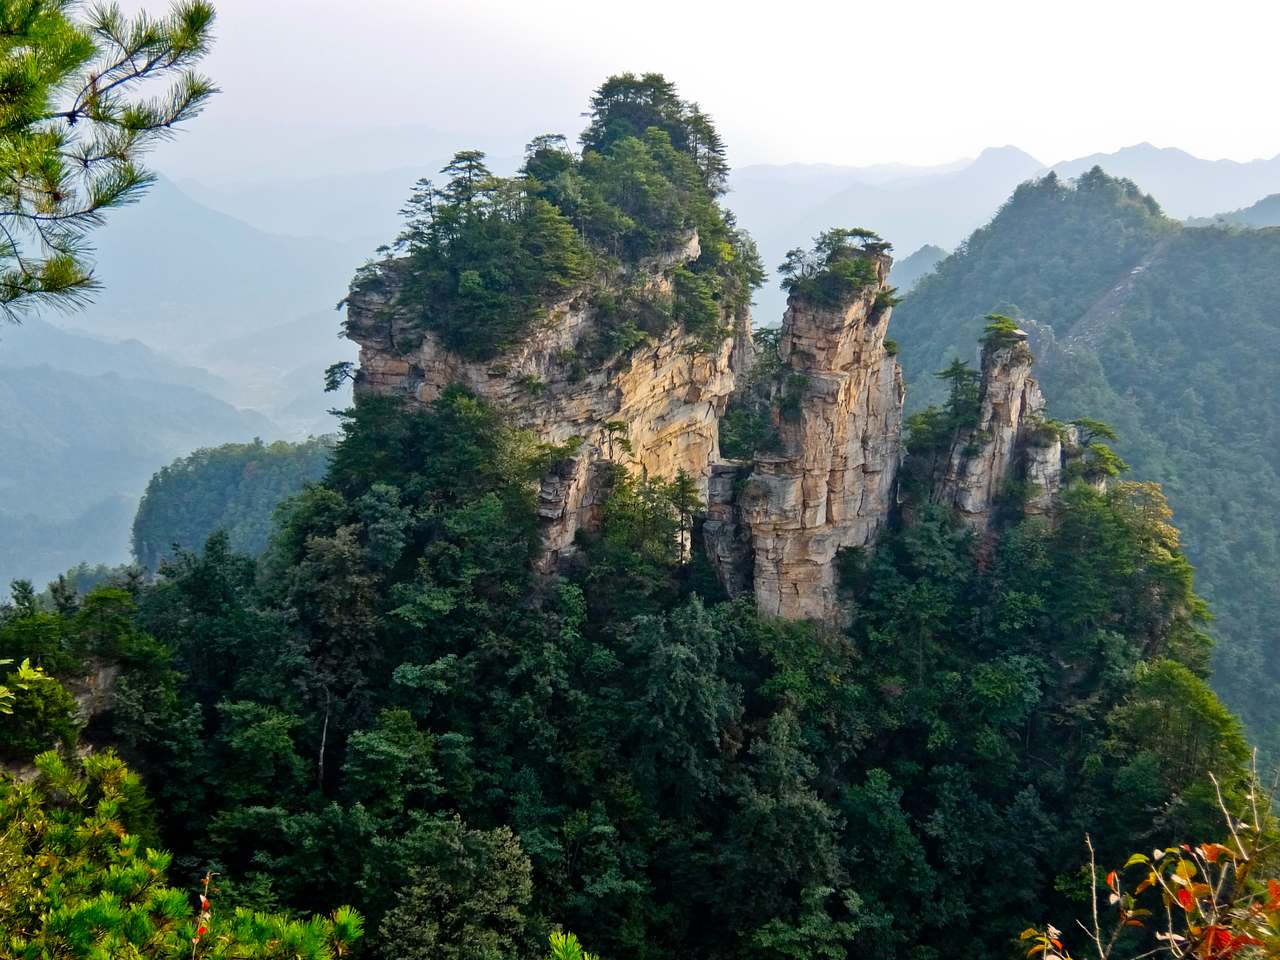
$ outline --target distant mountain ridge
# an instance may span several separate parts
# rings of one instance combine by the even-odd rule
[[[1148,143],[1141,143],[1107,154],[1096,154],[1055,164],[1053,170],[1061,176],[1075,177],[1098,165],[1110,175],[1132,180],[1145,192],[1154,196],[1166,213],[1178,218],[1211,216],[1221,211],[1244,207],[1269,194],[1280,192],[1280,155],[1246,162],[1200,159],[1178,148],[1160,148]]]
[[[909,255],[894,262],[890,276],[890,281],[897,289],[900,295],[906,294],[925,276],[932,272],[937,265],[948,256],[948,252],[942,248],[929,243]]]
[[[1268,196],[1245,208],[1218,214],[1213,217],[1190,220],[1191,225],[1231,225],[1255,229],[1280,226],[1280,192]]]
[[[62,328],[37,317],[29,317],[19,326],[0,327],[0,368],[46,366],[91,377],[112,372],[121,376],[192,387],[226,400],[229,385],[226,380],[202,368],[180,362],[157,351],[136,339],[110,340],[85,332]]]
[[[1280,754],[1280,636],[1274,616],[1280,597],[1280,442],[1280,229],[1190,228],[1169,217],[1135,185],[1094,170],[1070,184],[1054,174],[1021,186],[990,224],[977,231],[909,294],[892,317],[912,409],[942,398],[942,382],[932,375],[954,358],[968,359],[989,310],[1013,315],[1031,334],[1038,372],[1055,418],[1100,417],[1120,431],[1119,452],[1132,464],[1134,479],[1162,481],[1199,573],[1199,588],[1212,605],[1218,644],[1215,685],[1273,757]]]

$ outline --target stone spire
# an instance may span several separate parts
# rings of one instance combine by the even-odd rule
[[[752,464],[715,468],[705,531],[709,552],[731,594],[751,584],[761,613],[792,619],[830,620],[837,616],[835,558],[839,549],[872,544],[887,522],[893,508],[897,472],[901,457],[901,426],[904,391],[900,369],[883,344],[891,310],[886,294],[890,258],[883,253],[866,253],[875,264],[877,280],[845,303],[825,306],[793,294],[784,318],[780,349],[782,371],[774,389],[774,421],[780,440],[780,452],[756,455]]]
[[[1032,357],[1026,332],[1019,329],[989,337],[983,346],[981,364],[980,409],[975,425],[956,434],[942,471],[935,483],[932,500],[953,506],[962,521],[981,534],[990,529],[996,504],[1011,480],[1027,481],[1029,494],[1024,507],[1029,513],[1046,512],[1059,491],[1062,479],[1062,438],[1045,427],[1043,415],[1045,403],[1036,380],[1031,377]]]

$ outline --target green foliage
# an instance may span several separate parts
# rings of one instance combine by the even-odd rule
[[[581,155],[573,154],[562,136],[542,135],[527,145],[522,172],[515,179],[492,176],[478,151],[463,151],[442,172],[451,177],[442,189],[422,180],[405,208],[407,224],[395,246],[409,255],[400,300],[420,315],[422,327],[438,332],[447,346],[469,358],[489,359],[519,340],[556,300],[575,292],[589,292],[601,320],[592,352],[598,360],[621,353],[678,322],[707,347],[720,343],[764,276],[755,246],[717,202],[726,174],[723,146],[708,118],[695,106],[679,99],[672,84],[654,73],[640,78],[626,74],[608,79],[593,97]],[[665,268],[675,293],[664,299],[632,280],[633,267],[676,254],[675,262]],[[699,255],[683,263],[677,252],[697,235]],[[357,277],[356,285],[378,282],[378,267]]]
[[[382,956],[538,957],[552,928],[577,929],[606,956],[646,958],[679,952],[708,958],[998,956],[1034,916],[1077,909],[1054,885],[1087,828],[1108,855],[1135,835],[1186,836],[1204,828],[1203,774],[1239,784],[1239,734],[1204,686],[1204,612],[1158,491],[1138,485],[1073,486],[1055,523],[1027,519],[1011,527],[984,553],[946,514],[927,507],[868,554],[842,556],[842,585],[854,606],[847,631],[758,618],[750,601],[725,603],[703,575],[689,534],[700,507],[692,480],[612,474],[598,533],[584,537],[564,576],[535,577],[536,480],[562,451],[538,448],[481,400],[455,388],[417,413],[390,399],[363,398],[349,416],[326,478],[288,503],[270,549],[254,564],[214,536],[201,554],[183,553],[140,598],[135,630],[154,637],[150,663],[133,657],[105,733],[122,744],[154,785],[162,832],[187,883],[213,868],[236,905],[324,914],[349,899],[369,918],[371,941]],[[1165,811],[1156,826],[1136,822],[1132,797]],[[1192,754],[1178,731],[1204,726],[1205,738]],[[1009,868],[1044,882],[1006,884]],[[1153,726],[1164,711],[1178,720],[1168,732]],[[759,370],[782,369],[762,349]]]
[[[600,960],[596,956],[584,950],[576,935],[570,933],[554,932],[550,935],[549,942],[550,948],[546,960]]]
[[[117,6],[95,6],[82,23],[71,17],[78,5],[71,0],[19,0],[0,7],[0,121],[5,146],[0,155],[0,218],[5,226],[0,247],[0,308],[12,321],[35,305],[71,306],[84,301],[96,284],[86,257],[86,237],[107,210],[135,201],[155,178],[139,164],[143,153],[157,142],[172,136],[174,126],[196,115],[215,91],[211,83],[191,70],[205,55],[212,37],[213,7],[203,0],[180,0],[165,17],[125,17]],[[143,95],[144,90],[164,78],[175,78],[171,88],[161,96]]]
[[[607,155],[617,143],[627,138],[640,138],[651,129],[661,130],[678,150],[693,160],[707,188],[716,194],[724,192],[728,171],[724,146],[709,118],[696,106],[680,99],[675,85],[659,74],[649,73],[638,77],[630,72],[608,78],[596,91],[590,100],[589,125],[580,138],[584,150]]]
[[[1018,327],[1017,323],[1010,318],[1001,314],[991,313],[984,318],[987,322],[980,342],[985,346],[994,349],[1000,349],[1010,347],[1022,343],[1025,339]]]
[[[896,336],[908,348],[904,371],[915,389],[912,401],[917,407],[939,400],[940,390],[926,380],[928,372],[946,364],[952,357],[969,355],[972,343],[981,337],[988,313],[1024,316],[1062,331],[1139,262],[1155,243],[1177,230],[1177,225],[1162,215],[1157,204],[1129,181],[1112,178],[1096,168],[1071,183],[1052,174],[1020,185],[988,226],[980,228],[930,274],[922,278],[893,316]],[[1050,391],[1058,404],[1064,403],[1058,392]]]
[[[818,235],[810,252],[799,248],[788,251],[785,262],[777,269],[782,277],[782,288],[792,295],[798,295],[822,306],[835,307],[845,304],[866,289],[880,282],[880,256],[891,247],[873,232],[862,228],[833,228]],[[884,308],[893,305],[893,294],[887,291],[878,291],[876,307]]]
[[[1160,215],[1154,202],[1130,184],[1093,171],[1072,186],[1052,177],[1020,187],[995,219],[916,287],[894,315],[912,406],[939,401],[942,392],[927,376],[953,356],[967,356],[984,314],[1000,304],[1018,304],[1000,311],[1025,318],[1039,355],[1037,377],[1063,420],[1099,416],[1116,427],[1122,443],[1080,420],[1081,443],[1110,442],[1136,478],[1161,480],[1179,519],[1201,588],[1215,611],[1215,688],[1244,719],[1250,736],[1270,759],[1280,755],[1280,659],[1275,656],[1280,583],[1271,573],[1280,566],[1280,488],[1270,395],[1276,379],[1276,303],[1280,301],[1280,230],[1185,229]]]
[[[75,742],[78,726],[76,702],[69,692],[54,678],[24,659],[17,669],[6,676],[0,689],[0,760],[27,762],[37,754],[54,746],[70,747]],[[0,661],[1,667],[12,661]]]
[[[148,484],[133,524],[133,551],[138,563],[152,574],[176,551],[200,548],[216,530],[226,530],[232,550],[256,556],[266,548],[274,512],[280,503],[323,475],[332,452],[332,441],[316,438],[300,444],[288,442],[233,444],[199,450],[161,469]]]
[[[207,881],[200,910],[195,909],[192,894],[168,885],[169,855],[145,845],[151,830],[148,805],[139,780],[113,753],[94,755],[73,763],[46,752],[36,759],[39,777],[30,783],[0,779],[0,955],[22,960],[53,957],[81,960],[123,956],[143,960],[233,960],[333,960],[350,955],[362,934],[362,919],[350,908],[340,908],[330,917],[302,921],[243,909],[223,910]]]
[[[490,358],[519,338],[543,306],[584,280],[589,268],[589,254],[569,221],[555,207],[531,191],[529,182],[494,177],[483,164],[483,153],[465,150],[440,172],[451,177],[441,189],[424,180],[419,183],[406,208],[407,224],[396,245],[409,253],[409,267],[402,296],[421,310],[424,325],[438,332],[447,347],[469,357]]]
[[[506,826],[487,832],[467,830],[456,816],[450,820],[425,821],[412,836],[416,855],[407,884],[396,893],[396,903],[383,917],[379,934],[386,960],[504,960],[518,953],[527,953],[525,913],[532,895],[531,865],[514,833]]]

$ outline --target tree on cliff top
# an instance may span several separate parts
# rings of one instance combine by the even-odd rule
[[[785,262],[779,266],[778,271],[782,277],[781,287],[790,294],[803,296],[821,305],[836,306],[879,281],[874,257],[891,249],[891,245],[870,230],[863,228],[831,228],[818,235],[810,252],[798,247],[787,252]]]
[[[86,238],[103,220],[103,211],[136,201],[155,178],[140,164],[141,155],[158,141],[172,136],[174,126],[196,115],[215,90],[211,82],[191,69],[209,49],[215,9],[205,0],[178,0],[165,18],[125,17],[115,5],[95,7],[83,24],[69,17],[76,0],[8,0],[0,6],[0,311],[16,322],[23,311],[40,304],[68,307],[83,303],[96,284],[87,257]],[[161,96],[142,96],[139,88],[163,78],[174,78],[171,87]]]
[[[608,79],[592,96],[581,156],[571,151],[565,136],[542,134],[526,146],[524,167],[515,178],[496,177],[486,168],[482,151],[462,151],[440,172],[449,178],[442,188],[420,180],[403,212],[407,225],[391,249],[409,254],[399,303],[420,316],[421,327],[435,331],[448,348],[471,359],[491,359],[523,337],[551,305],[592,277],[599,279],[592,301],[600,323],[579,359],[587,363],[611,357],[679,324],[706,348],[721,342],[763,278],[756,247],[718,202],[727,174],[723,143],[709,118],[695,105],[679,99],[673,84],[656,74],[625,74]],[[674,261],[664,268],[673,285],[670,294],[656,293],[622,279],[628,268],[674,254]],[[377,269],[357,276],[355,286],[377,276]],[[329,382],[338,383],[346,371],[334,367]]]
[[[641,138],[651,127],[665,131],[676,149],[691,156],[697,164],[706,186],[716,195],[724,193],[729,170],[723,142],[710,119],[697,104],[681,100],[673,83],[660,74],[648,73],[638,77],[633,72],[612,76],[596,90],[590,101],[590,122],[580,139],[583,149],[607,154],[618,141],[627,138]]]

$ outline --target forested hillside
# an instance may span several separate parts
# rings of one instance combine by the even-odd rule
[[[840,554],[841,622],[788,621],[761,615],[752,596],[728,600],[696,538],[703,505],[693,479],[627,469],[626,436],[612,431],[594,518],[556,569],[534,566],[544,553],[545,483],[577,450],[516,427],[517,414],[453,384],[429,402],[360,391],[322,478],[285,502],[261,558],[236,553],[225,531],[174,557],[152,584],[131,574],[82,596],[60,581],[43,601],[24,583],[0,617],[0,659],[31,658],[5,681],[16,693],[0,724],[10,763],[74,741],[119,749],[142,783],[104,753],[81,763],[44,754],[35,785],[0,784],[0,822],[39,823],[52,795],[78,798],[57,814],[70,827],[0,848],[21,869],[0,875],[0,904],[52,944],[68,930],[104,929],[120,943],[141,928],[199,954],[209,907],[168,903],[167,882],[194,887],[212,875],[213,924],[232,923],[244,939],[281,937],[308,958],[342,954],[365,928],[369,955],[384,958],[542,957],[549,932],[565,927],[606,958],[986,958],[1009,954],[1026,928],[1088,915],[1085,833],[1108,863],[1131,849],[1218,834],[1214,773],[1232,808],[1246,800],[1248,748],[1238,724],[1207,688],[1204,610],[1157,487],[1099,480],[1104,446],[1075,447],[1051,516],[1025,514],[1002,495],[999,524],[980,537],[918,480],[875,548]],[[581,155],[554,138],[537,140],[518,179],[488,177],[475,154],[458,154],[445,187],[420,189],[403,246],[413,281],[397,304],[413,326],[494,367],[570,287],[631,275],[618,267],[687,245],[695,228],[705,251],[692,264],[672,263],[670,286],[626,287],[589,342],[616,376],[674,325],[690,354],[726,356],[738,332],[722,320],[760,278],[748,242],[718,202],[722,151],[713,126],[660,77],[623,76],[597,91]],[[251,447],[210,451],[176,464],[154,482],[137,528],[149,563],[161,539],[227,524],[253,548],[266,496],[310,474],[322,452]],[[787,285],[818,316],[888,319],[893,296],[882,284],[886,245],[867,230],[832,230],[792,259]],[[978,375],[958,368],[945,401],[906,442],[920,463],[975,428]],[[120,667],[109,703],[81,730],[68,690],[105,663]],[[36,922],[70,863],[77,871],[75,926]],[[134,831],[89,851],[81,841],[112,811]],[[986,327],[987,348],[1027,350],[1008,319]],[[782,368],[776,337],[762,336],[757,381]],[[778,426],[787,413],[787,380],[760,400]],[[1046,449],[1069,434],[1063,424],[1036,421]],[[174,856],[139,852],[138,837],[163,841]],[[127,884],[151,869],[148,898]],[[1134,198],[1138,224],[1159,216]],[[129,867],[105,881],[102,860]],[[268,483],[246,482],[264,464]]]
[[[989,226],[980,230],[917,286],[895,314],[895,325],[910,386],[909,404],[919,405],[941,395],[943,384],[931,375],[957,356],[968,358],[985,313],[995,309],[1021,318],[1041,359],[1040,372],[1055,417],[1099,416],[1113,423],[1121,435],[1118,449],[1139,477],[1164,484],[1216,618],[1213,628],[1219,638],[1214,685],[1244,717],[1252,735],[1274,755],[1280,748],[1280,671],[1275,667],[1280,586],[1273,573],[1280,562],[1280,458],[1275,425],[1280,408],[1275,357],[1280,346],[1280,231],[1184,227],[1163,215],[1155,202],[1128,183],[1094,170],[1072,184],[1052,176],[1021,186]]]
[[[246,444],[232,444],[198,450],[162,468],[149,482],[133,521],[132,540],[134,558],[145,570],[155,574],[164,560],[172,558],[178,550],[198,550],[215,532],[224,531],[232,550],[255,557],[267,547],[273,515],[279,505],[325,474],[333,444],[327,439],[314,439],[298,444],[279,441],[268,445],[259,440]]]
[[[44,366],[6,367],[0,366],[0,400],[8,414],[0,425],[0,448],[4,455],[4,469],[0,474],[0,524],[11,535],[0,537],[0,577],[50,578],[78,561],[119,563],[128,557],[128,518],[153,473],[167,462],[197,447],[274,434],[274,426],[260,415],[238,409],[192,387],[107,374],[90,376]]]

